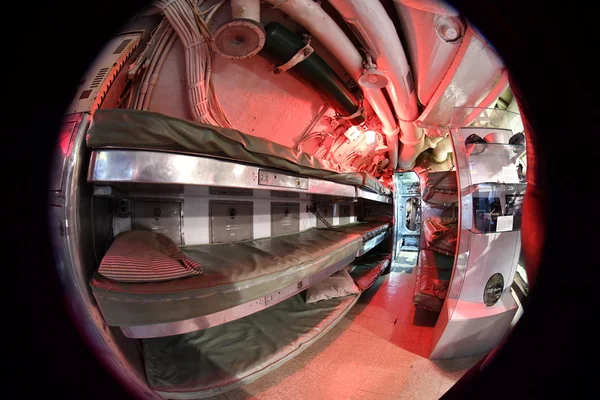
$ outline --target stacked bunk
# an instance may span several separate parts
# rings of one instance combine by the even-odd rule
[[[219,243],[180,245],[162,233],[131,229],[116,235],[89,283],[106,324],[119,328],[127,337],[140,340],[148,384],[165,398],[179,399],[208,397],[231,390],[254,380],[296,356],[332,328],[353,306],[362,292],[370,287],[389,265],[391,256],[384,241],[392,228],[390,221],[367,221],[363,220],[260,238]],[[391,206],[390,191],[370,175],[363,173],[339,173],[324,162],[298,152],[235,131],[193,124],[152,113],[118,110],[99,110],[86,140],[91,152],[88,182],[125,191],[140,185],[147,191],[151,185],[240,187],[254,190],[305,193],[338,201],[342,199],[377,201]]]
[[[383,250],[379,251],[374,251],[356,260],[348,266],[348,270],[352,278],[358,287],[362,292],[370,288],[391,264],[391,254]]]
[[[344,269],[307,290],[265,310],[225,324],[185,334],[160,338],[144,339],[142,344],[147,376],[151,387],[166,398],[180,399],[195,397],[206,397],[229,391],[248,383],[273,370],[299,354],[334,327],[358,300],[360,293],[372,286],[390,262],[391,253],[379,252],[356,260]],[[309,293],[312,288],[317,289],[315,295]],[[311,296],[318,301],[308,302]],[[352,280],[347,279],[349,269]]]
[[[107,109],[97,111],[86,138],[87,146],[93,149],[88,181],[97,183],[110,181],[190,185],[218,183],[221,171],[211,169],[218,168],[219,159],[235,160],[239,164],[244,163],[248,166],[257,166],[257,173],[253,175],[254,168],[248,168],[249,176],[246,171],[227,176],[230,184],[247,186],[253,183],[264,187],[269,186],[278,190],[297,190],[313,192],[320,189],[323,194],[347,194],[343,187],[351,189],[355,196],[391,203],[391,190],[367,172],[342,172],[338,166],[326,160],[322,160],[279,144],[234,130],[207,125],[201,125],[151,112],[133,110]],[[281,170],[311,178],[281,179],[259,167],[265,167],[272,171]],[[241,178],[250,178],[250,182],[244,183]],[[212,177],[212,181],[205,176],[208,172]],[[186,158],[185,153],[194,155]]]
[[[290,359],[296,356],[325,334],[348,312],[358,299],[358,294],[307,304],[301,295],[297,295],[266,310],[226,324],[181,335],[142,340],[142,346],[147,378],[150,386],[162,396],[171,399],[179,399],[208,397],[232,390],[250,382],[275,369]]]
[[[116,281],[101,274],[103,265],[93,276],[90,282],[93,293],[108,325],[122,327],[126,335],[132,337],[153,337],[168,334],[177,334],[218,324],[267,308],[271,304],[256,303],[256,299],[271,298],[274,303],[301,291],[351,263],[364,245],[378,232],[390,228],[388,223],[357,223],[348,227],[348,233],[343,225],[334,229],[313,229],[298,233],[240,242],[187,246],[181,246],[181,251],[186,257],[202,267],[202,273],[182,278],[157,282],[134,282]],[[140,259],[146,256],[147,249],[121,256],[121,274],[129,276],[134,274]],[[136,231],[128,231],[117,236],[113,246],[128,242]]]
[[[427,248],[434,251],[451,256],[454,256],[456,249],[457,239],[458,219],[452,216],[448,217],[442,217],[432,216],[424,220],[423,225],[423,231]]]
[[[440,311],[446,296],[452,272],[457,243],[458,224],[457,211],[458,191],[455,171],[433,172],[417,168],[421,186],[422,212],[422,233],[420,247],[419,258],[416,268],[416,282],[413,303],[417,307],[433,311]]]

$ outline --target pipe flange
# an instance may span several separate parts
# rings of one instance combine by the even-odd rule
[[[211,46],[213,50],[224,58],[237,60],[251,57],[257,54],[263,48],[266,38],[266,34],[264,28],[258,22],[248,19],[234,19],[223,24],[213,33],[211,41]]]

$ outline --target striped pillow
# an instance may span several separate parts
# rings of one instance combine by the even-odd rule
[[[186,257],[171,239],[159,233],[148,231],[133,230],[118,234],[103,259],[98,272],[107,278],[122,282],[152,282],[176,279],[196,275],[202,273],[202,269],[199,263]]]

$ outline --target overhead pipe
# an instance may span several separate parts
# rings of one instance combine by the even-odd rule
[[[453,150],[452,147],[451,138],[449,134],[440,141],[432,148],[431,152],[434,160],[439,163],[446,161],[450,152],[451,154]]]
[[[441,15],[443,15],[455,17],[459,15],[458,11],[443,0],[392,0],[396,3],[399,3],[412,8]]]
[[[412,167],[419,152],[423,150],[425,143],[422,130],[417,128],[413,123],[419,116],[416,91],[412,73],[403,48],[394,25],[387,13],[379,1],[349,0],[329,0],[330,4],[337,10],[352,29],[357,32],[357,36],[373,58],[379,70],[385,74],[389,81],[386,87],[398,118],[401,132],[400,140],[404,146],[413,148],[401,150],[399,158],[399,166],[404,169]]]
[[[325,61],[314,52],[309,51],[304,54],[302,59],[288,69],[296,72],[306,81],[314,87],[337,112],[344,116],[354,125],[365,123],[365,117],[359,110],[359,101],[346,86],[341,79]],[[266,36],[266,41],[263,51],[280,64],[284,64],[305,49],[306,45],[302,40],[280,23],[272,22],[265,26]]]
[[[364,72],[363,59],[354,45],[333,19],[313,0],[265,0],[273,6],[291,17],[306,29],[335,57],[354,80],[358,83]],[[380,88],[363,88],[365,99],[369,102],[383,124],[383,130],[388,142],[388,147],[393,148],[392,140],[397,140],[398,128],[386,99]],[[390,164],[394,160],[398,157],[394,155],[390,158]]]
[[[306,29],[325,46],[342,65],[354,80],[358,82],[363,70],[363,58],[350,40],[335,22],[317,3],[312,0],[267,0],[273,7],[278,9],[287,14]]]
[[[452,152],[448,153],[448,157],[444,161],[436,162],[434,158],[430,152],[424,151],[417,157],[416,164],[413,171],[422,170],[427,170],[431,172],[436,172],[449,171],[454,167],[454,163],[453,159]]]
[[[395,170],[398,164],[398,147],[400,127],[397,125],[392,112],[387,103],[387,101],[381,90],[365,88],[363,86],[363,93],[371,105],[374,111],[378,116],[382,124],[382,130],[386,138],[386,143],[388,148],[389,166],[390,167]]]
[[[352,29],[359,32],[358,38],[363,38],[363,44],[372,56],[379,70],[383,72],[389,80],[387,89],[398,117],[403,121],[412,122],[419,116],[416,93],[409,64],[397,33],[392,21],[379,1],[349,0],[329,0],[330,4],[339,12]],[[414,140],[418,139],[413,131],[408,134],[413,135],[410,139]]]
[[[412,142],[404,140],[400,137],[400,141],[402,144],[399,154],[399,168],[403,170],[408,170],[414,167],[415,162],[419,154],[428,148],[427,146],[428,142],[425,135],[424,136],[421,131],[421,137],[417,140]],[[418,131],[421,128],[417,128]]]
[[[231,7],[232,19],[224,23],[216,29],[212,36],[211,45],[214,51],[218,54],[229,59],[243,59],[251,57],[255,55],[263,48],[265,41],[265,33],[264,29],[260,23],[260,0],[231,0]]]
[[[425,143],[426,148],[434,148],[437,144],[438,143],[444,139],[444,136],[431,136],[427,134],[427,130],[426,130]]]
[[[441,162],[437,162],[433,161],[429,167],[428,170],[431,172],[439,172],[450,171],[454,167],[454,163],[452,155],[454,153],[448,153],[448,157],[443,161]]]
[[[399,158],[398,167],[404,170],[411,169],[414,165],[417,156],[423,151],[429,148],[423,129],[415,126],[413,122],[411,122],[400,120],[399,123],[401,132],[400,141],[402,144]]]
[[[398,163],[398,135],[401,129],[397,124],[394,116],[382,91],[387,85],[389,81],[385,75],[377,69],[376,65],[372,61],[372,57],[367,53],[365,57],[365,69],[358,80],[358,84],[362,89],[365,96],[378,116],[382,124],[382,130],[386,138],[386,142],[388,149],[389,162],[388,166],[395,170]]]

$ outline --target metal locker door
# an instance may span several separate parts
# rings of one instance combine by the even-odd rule
[[[209,203],[210,225],[210,237],[211,243],[219,243],[240,241],[253,239],[253,202],[219,201],[211,200]]]
[[[159,201],[133,200],[132,229],[146,230],[160,233],[172,239],[176,244],[180,245],[184,244],[182,236],[182,205],[181,201]]]
[[[299,232],[300,208],[299,203],[279,203],[273,202],[271,205],[271,234],[272,236],[292,233]]]

